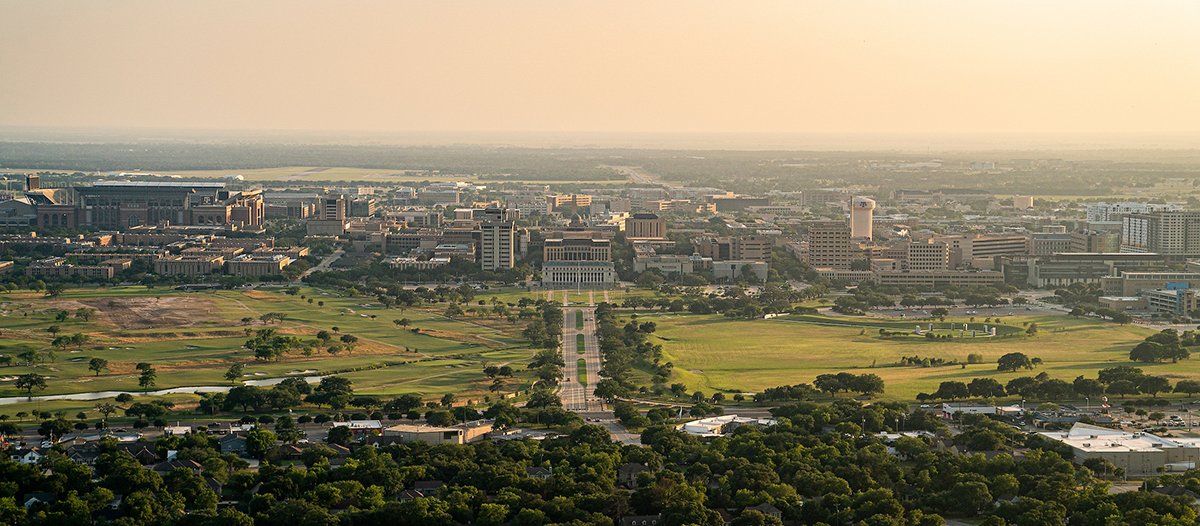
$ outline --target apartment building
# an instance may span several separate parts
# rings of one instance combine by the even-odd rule
[[[1149,252],[1161,254],[1173,261],[1181,261],[1188,256],[1200,256],[1200,212],[1158,212],[1147,214],[1132,214],[1124,217],[1122,224],[1121,252]]]

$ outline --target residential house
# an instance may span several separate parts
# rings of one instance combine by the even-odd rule
[[[397,501],[401,502],[405,502],[416,499],[420,498],[424,498],[424,495],[414,490],[403,490],[398,493],[396,497]]]
[[[552,475],[552,471],[548,469],[540,467],[526,467],[525,470],[528,477],[543,480],[549,479]]]
[[[230,434],[222,437],[219,442],[220,446],[220,450],[222,454],[236,454],[240,456],[245,454],[247,449],[245,436],[237,434]]]
[[[44,493],[39,492],[35,493],[26,493],[23,498],[23,505],[27,510],[38,504],[49,504],[55,502],[57,499],[56,495],[52,493]]]
[[[194,460],[172,460],[157,464],[152,470],[163,475],[169,474],[176,469],[187,469],[196,475],[200,475],[203,470],[203,466]]]
[[[638,474],[644,472],[651,471],[648,467],[642,464],[634,463],[628,463],[618,468],[618,484],[630,489],[636,488]]]
[[[425,497],[431,497],[436,496],[439,489],[445,485],[444,481],[437,480],[433,481],[415,481],[413,489]]]
[[[145,442],[137,442],[133,443],[123,443],[118,445],[116,451],[120,452],[124,452],[130,455],[144,465],[148,465],[157,461],[158,455],[153,448],[151,443]]]
[[[22,448],[14,450],[10,457],[11,461],[21,464],[36,464],[43,456],[38,448],[34,447]]]
[[[745,508],[743,511],[751,510],[758,511],[766,515],[782,520],[782,511],[775,507],[766,503],[764,503],[759,505]]]
[[[623,517],[620,521],[620,526],[656,526],[660,519],[661,515],[647,515],[643,516],[637,516]]]

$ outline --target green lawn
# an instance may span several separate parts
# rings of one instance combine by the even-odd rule
[[[844,371],[879,374],[887,384],[886,397],[911,400],[920,392],[933,392],[943,380],[967,381],[976,377],[993,377],[1002,383],[1016,377],[1042,372],[1069,381],[1080,375],[1094,376],[1099,369],[1128,363],[1128,350],[1153,331],[1137,327],[1116,325],[1062,316],[1005,317],[1005,325],[1020,328],[1023,321],[1037,322],[1041,331],[1033,338],[1020,333],[1006,337],[931,341],[921,338],[883,339],[876,330],[790,322],[785,320],[732,320],[719,316],[640,314],[639,318],[656,322],[665,360],[675,364],[673,382],[685,383],[690,391],[757,392],[765,388],[811,381],[816,375]],[[995,359],[1008,352],[1021,352],[1044,359],[1045,364],[1034,372],[1002,373],[995,370]],[[1142,366],[1146,373],[1170,377],[1171,381],[1200,378],[1200,360]],[[897,365],[902,356],[934,357],[965,362],[969,353],[982,354],[985,364],[923,368]],[[876,323],[870,318],[841,318],[845,320]]]
[[[57,323],[63,334],[86,333],[94,339],[86,346],[58,351],[41,364],[0,367],[0,397],[25,394],[14,388],[11,378],[33,372],[47,377],[47,389],[32,394],[47,395],[113,390],[139,390],[135,363],[150,362],[158,372],[153,390],[200,385],[230,385],[223,375],[233,363],[245,363],[244,380],[284,377],[302,372],[313,375],[346,370],[360,391],[385,394],[414,392],[428,395],[486,393],[492,382],[483,380],[482,367],[487,363],[511,363],[519,374],[506,382],[506,393],[533,382],[524,365],[533,354],[516,334],[520,328],[493,317],[468,316],[455,321],[442,316],[437,306],[414,309],[386,309],[372,298],[339,298],[336,293],[303,286],[296,296],[286,295],[283,287],[203,293],[187,293],[141,287],[72,289],[55,301],[27,291],[0,295],[0,355],[13,356],[30,349],[48,351],[52,336],[44,328]],[[309,357],[296,350],[277,362],[259,362],[242,347],[247,339],[243,329],[257,330],[266,327],[297,334],[317,350]],[[144,317],[154,319],[175,307],[179,323],[116,325],[124,301],[141,302]],[[315,343],[317,330],[334,331],[334,341],[349,333],[359,339],[356,351],[330,355]],[[72,311],[83,302],[97,307],[103,315],[86,322],[75,318],[56,323],[53,315],[60,307]],[[107,359],[111,365],[98,376],[87,368],[92,357]],[[264,325],[257,318],[267,312],[284,313],[284,322]],[[382,365],[430,358],[448,359],[375,368]],[[407,330],[392,322],[402,318],[411,320]]]
[[[584,322],[584,316],[582,310],[577,310],[575,313],[575,328],[580,330],[583,326]]]
[[[587,374],[586,359],[579,359],[577,362],[577,376],[578,382],[582,385],[586,386],[588,381]]]
[[[576,339],[577,353],[580,354],[585,354],[586,350],[585,349],[585,336],[582,334],[578,334]]]

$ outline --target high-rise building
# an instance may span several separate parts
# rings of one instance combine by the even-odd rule
[[[854,197],[850,202],[850,216],[851,237],[855,239],[863,239],[870,240],[872,237],[872,229],[873,225],[872,221],[873,211],[876,205],[875,201],[864,197]]]
[[[808,260],[811,266],[818,268],[849,269],[851,261],[858,258],[856,251],[852,250],[851,237],[851,229],[847,224],[840,222],[822,222],[809,225],[809,253]]]
[[[334,220],[341,221],[346,219],[346,200],[340,195],[327,195],[321,198],[320,205],[320,220]]]
[[[1158,253],[1172,260],[1181,260],[1186,257],[1200,256],[1200,212],[1157,212],[1148,214],[1131,214],[1123,218],[1121,252],[1143,252]]]
[[[514,268],[515,263],[516,231],[514,223],[505,221],[484,221],[480,227],[480,257],[482,270],[491,271]]]
[[[1128,202],[1108,204],[1102,202],[1095,205],[1088,205],[1087,210],[1087,221],[1091,223],[1120,222],[1123,218],[1132,214],[1147,214],[1157,212],[1176,212],[1183,211],[1183,207],[1176,204],[1157,204]]]
[[[765,262],[769,265],[771,261],[774,244],[774,236],[762,235],[749,235],[745,236],[736,236],[731,239],[731,259],[736,260],[745,260]]]

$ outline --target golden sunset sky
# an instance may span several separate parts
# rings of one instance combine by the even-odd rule
[[[1200,132],[1200,1],[1010,1],[592,1],[450,0],[410,1],[107,1],[0,0],[0,126],[154,127],[243,130],[303,130],[744,133],[1186,133]]]

